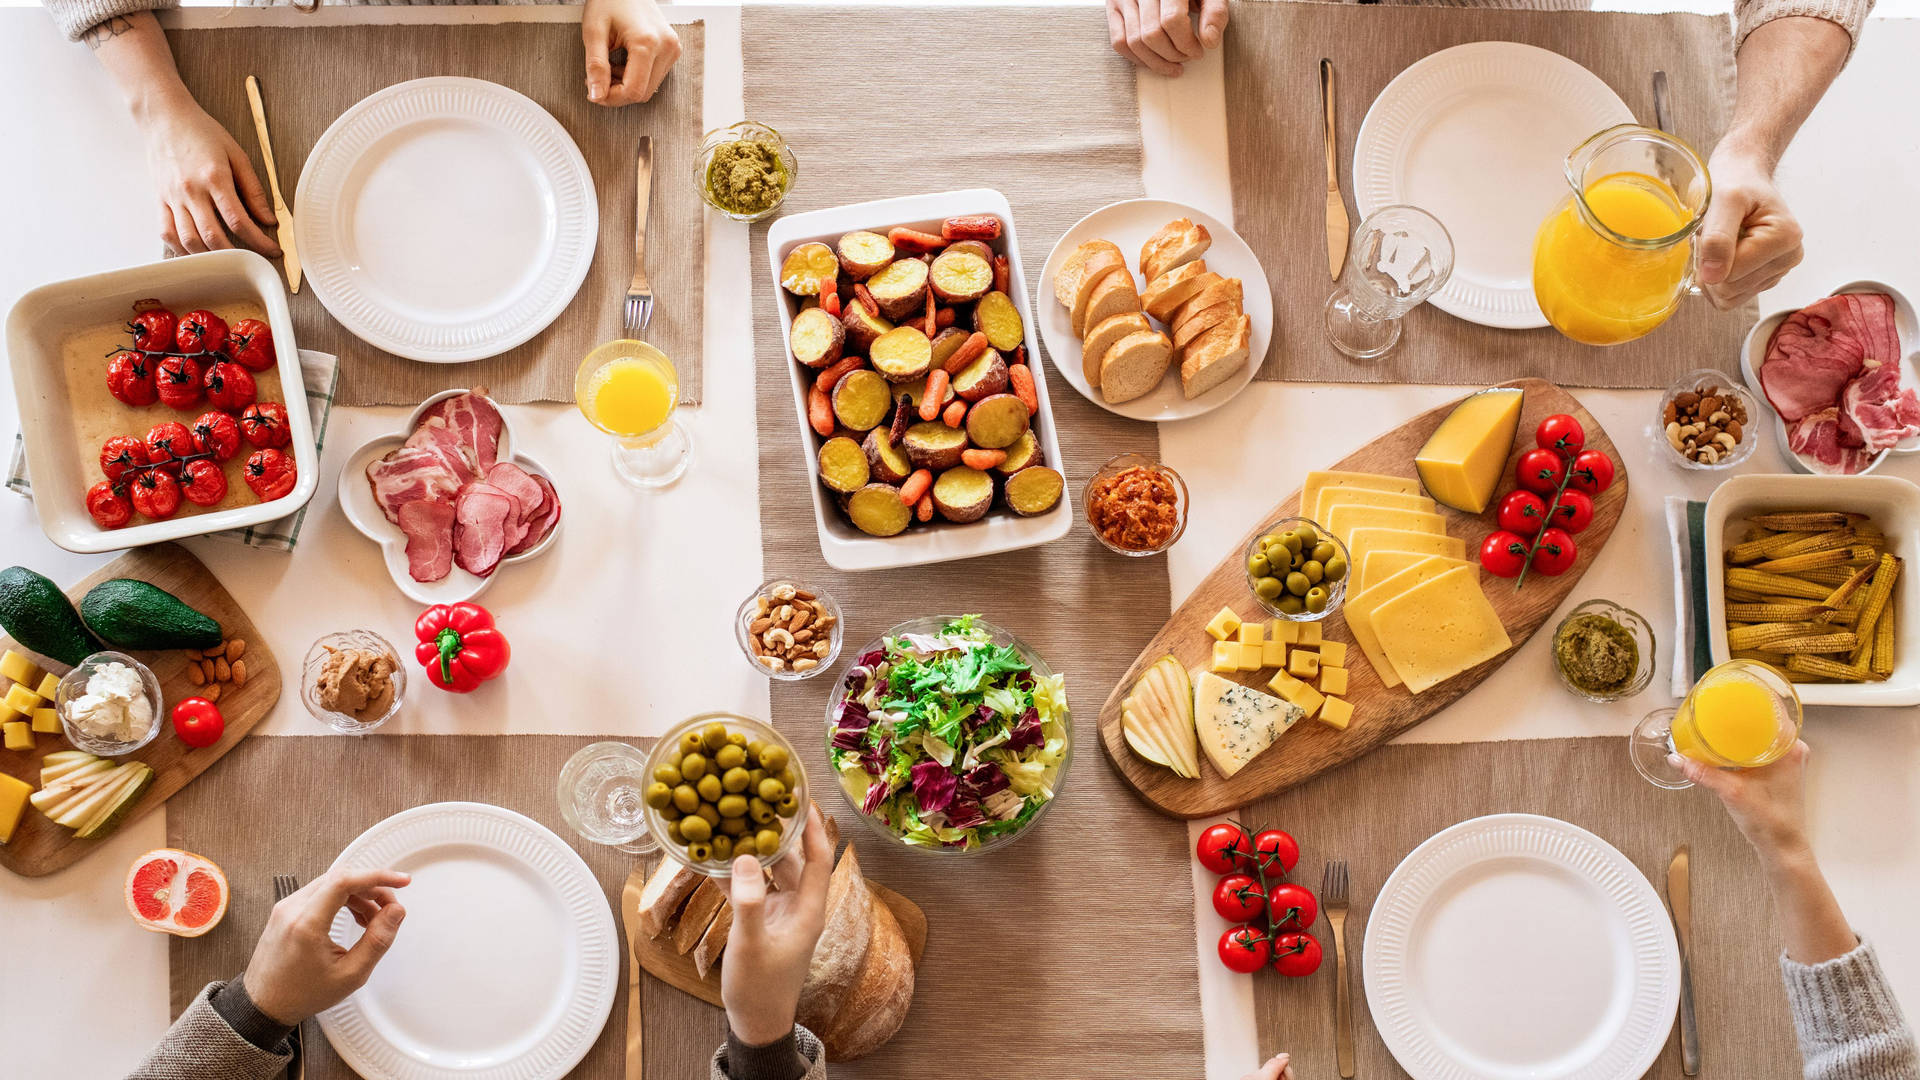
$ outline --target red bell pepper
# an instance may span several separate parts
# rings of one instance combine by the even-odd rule
[[[492,615],[482,606],[464,602],[451,605],[436,605],[423,612],[416,622],[416,659],[424,667],[431,682],[443,690],[455,693],[468,693],[505,670],[510,657],[510,644],[495,626]]]

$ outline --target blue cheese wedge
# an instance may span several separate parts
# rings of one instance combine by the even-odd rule
[[[1275,742],[1279,736],[1305,716],[1304,709],[1276,697],[1203,671],[1193,674],[1195,711],[1194,716],[1199,744],[1223,775],[1231,777],[1255,757]]]

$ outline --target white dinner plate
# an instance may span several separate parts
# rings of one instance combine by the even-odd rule
[[[1404,69],[1375,99],[1358,131],[1352,168],[1356,204],[1362,218],[1383,206],[1406,203],[1428,211],[1448,229],[1456,250],[1452,277],[1431,299],[1435,307],[1473,323],[1501,328],[1530,328],[1548,325],[1532,290],[1532,248],[1538,227],[1569,189],[1562,170],[1569,151],[1603,128],[1636,120],[1622,99],[1599,77],[1563,55],[1520,43],[1489,41],[1459,45],[1430,55]]]
[[[495,355],[531,339],[560,315],[584,280],[597,243],[598,212],[593,181],[577,145],[552,116],[526,96],[496,83],[464,77],[431,77],[392,85],[352,105],[324,132],[307,159],[296,190],[295,226],[306,275],[324,306],[343,326],[369,344],[399,356],[430,362],[462,362]]]
[[[1662,902],[1643,874],[1620,852],[1590,832],[1557,819],[1527,814],[1499,814],[1464,821],[1438,833],[1412,851],[1388,877],[1367,919],[1362,976],[1373,1021],[1398,1064],[1418,1080],[1638,1080],[1657,1058],[1672,1028],[1679,996],[1680,964],[1676,941]]]
[[[450,802],[422,805],[380,821],[349,844],[333,866],[394,869],[412,874],[412,882],[399,892],[408,916],[394,944],[362,990],[318,1017],[322,1030],[344,1062],[367,1080],[560,1080],[582,1059],[599,1035],[614,1000],[620,958],[611,909],[597,880],[576,852],[554,833],[524,815],[483,803]],[[333,920],[332,939],[350,949],[361,930],[344,909]]]
[[[1039,290],[1039,331],[1054,368],[1080,395],[1109,412],[1139,420],[1161,422],[1191,418],[1216,410],[1247,387],[1266,355],[1273,327],[1272,297],[1263,268],[1249,245],[1228,225],[1186,204],[1158,199],[1134,199],[1111,204],[1086,215],[1060,238],[1046,261]],[[1241,372],[1202,396],[1191,400],[1183,396],[1176,361],[1155,392],[1118,404],[1110,404],[1084,378],[1080,338],[1072,332],[1070,313],[1053,299],[1053,280],[1065,261],[1080,244],[1095,239],[1108,239],[1120,248],[1139,288],[1144,289],[1137,260],[1142,245],[1166,223],[1185,216],[1208,230],[1212,242],[1202,257],[1210,271],[1243,280],[1243,309],[1251,318],[1249,362]]]

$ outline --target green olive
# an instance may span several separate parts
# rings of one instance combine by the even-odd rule
[[[787,786],[776,777],[771,776],[762,781],[757,789],[758,796],[770,804],[776,802],[787,794]]]
[[[1344,557],[1337,553],[1324,562],[1324,572],[1326,580],[1333,581],[1343,580],[1346,575],[1348,567]]]
[[[1303,562],[1299,568],[1300,572],[1305,575],[1311,584],[1318,584],[1324,577],[1324,568],[1321,562],[1310,559]]]
[[[685,844],[685,839],[682,830],[681,821],[675,820],[669,822],[666,827],[666,831],[669,841],[676,844]]]
[[[731,744],[727,744],[718,749],[715,753],[713,761],[722,771],[745,766],[747,752],[742,748]]]
[[[1287,591],[1295,596],[1304,596],[1313,584],[1304,573],[1296,571],[1288,574],[1285,582]]]
[[[1288,594],[1280,598],[1276,605],[1283,614],[1292,615],[1304,614],[1306,610],[1303,600],[1298,596]]]
[[[1255,582],[1253,590],[1257,596],[1265,600],[1271,600],[1279,596],[1284,587],[1280,579],[1270,576],[1259,577]]]
[[[696,841],[688,843],[687,848],[688,857],[696,862],[702,862],[710,860],[714,854],[711,843]]]
[[[777,773],[786,768],[790,760],[790,753],[784,746],[773,745],[765,748],[759,759],[760,765],[770,773]]]
[[[685,752],[677,745],[668,750],[663,759],[664,763],[673,765],[677,768],[683,757]]]
[[[724,834],[713,836],[709,842],[711,846],[713,858],[720,861],[727,861],[731,859],[733,850],[733,838]]]
[[[749,757],[757,761],[762,755],[766,744],[762,740],[754,739],[747,743],[745,748]]]
[[[734,793],[746,791],[751,782],[751,777],[747,770],[738,766],[728,769],[721,778],[724,791]]]
[[[702,753],[690,752],[684,756],[680,768],[684,778],[689,781],[696,781],[708,771],[708,760]]]
[[[1323,540],[1314,546],[1311,553],[1315,560],[1323,563],[1337,555],[1337,548],[1331,542]]]
[[[1270,563],[1264,554],[1256,554],[1247,559],[1247,570],[1250,575],[1256,578],[1266,576],[1271,570]]]
[[[749,800],[748,816],[757,824],[765,824],[776,816],[773,805],[757,796]]]
[[[704,820],[708,823],[709,827],[716,826],[721,819],[716,807],[710,803],[702,803],[694,812],[693,816]]]
[[[654,770],[654,779],[671,787],[676,786],[683,781],[683,775],[677,764],[669,763],[663,763]]]
[[[749,740],[747,735],[743,732],[728,732],[726,740],[728,744],[745,748]]]
[[[1303,545],[1300,537],[1294,533],[1289,533],[1282,537],[1282,544],[1291,552],[1296,554],[1300,552]]]
[[[673,797],[672,788],[664,782],[656,781],[647,788],[645,795],[645,801],[648,806],[659,810],[670,805]]]
[[[759,856],[771,856],[777,853],[780,845],[780,834],[776,829],[761,829],[754,837],[755,845]]]
[[[707,724],[702,730],[702,742],[708,751],[716,751],[727,743],[728,729],[722,724],[716,722]]]
[[[780,771],[777,777],[783,785],[791,792],[798,786],[798,779],[791,768],[787,768]]]
[[[1303,601],[1308,611],[1317,614],[1322,612],[1326,609],[1329,598],[1328,591],[1323,587],[1316,587],[1308,591]]]
[[[695,731],[689,731],[682,736],[679,742],[679,747],[683,753],[690,754],[704,749],[704,743],[699,732]]]
[[[682,783],[674,788],[672,793],[673,805],[684,813],[692,813],[700,804],[699,794],[691,783]]]
[[[746,818],[731,818],[723,817],[718,828],[723,835],[737,837],[751,832],[751,827]]]
[[[664,820],[669,821],[676,821],[685,815],[674,805],[670,805],[660,808],[659,812]]]
[[[741,818],[747,813],[748,804],[746,796],[738,794],[725,794],[716,801],[716,807],[722,818]]]
[[[1259,541],[1259,545],[1263,548],[1271,547],[1280,544],[1280,536],[1271,533],[1262,535]]]
[[[712,825],[701,817],[688,817],[683,819],[678,823],[682,837],[689,841],[705,841],[711,838],[712,832]]]
[[[709,802],[717,801],[723,795],[723,786],[720,778],[709,772],[696,782],[695,787],[702,800]]]
[[[798,793],[790,792],[787,796],[781,800],[776,809],[779,816],[790,818],[796,815],[799,807]]]

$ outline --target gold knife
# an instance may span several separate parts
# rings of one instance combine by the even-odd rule
[[[1700,1052],[1691,979],[1691,924],[1689,858],[1688,848],[1683,844],[1676,851],[1669,865],[1667,879],[1668,900],[1678,939],[1681,964],[1681,984],[1679,1008],[1679,1027],[1683,1074],[1689,1076],[1698,1076],[1700,1068]]]
[[[299,294],[302,274],[294,236],[293,216],[284,199],[279,181],[258,81],[254,75],[248,75],[245,81],[246,89],[266,172],[274,210],[278,223],[276,238],[282,249],[285,272],[291,293]]]
[[[1346,258],[1351,232],[1350,224],[1339,184],[1333,65],[1330,59],[1323,57],[1320,61],[1320,85],[1324,114],[1325,160],[1327,179],[1325,222],[1330,277],[1337,281],[1340,277]]]
[[[630,873],[623,888],[621,914],[627,940],[629,957],[625,1080],[642,1080],[642,1021],[643,985],[638,946],[642,932],[639,926],[639,909],[647,874],[644,864],[636,864]]]

